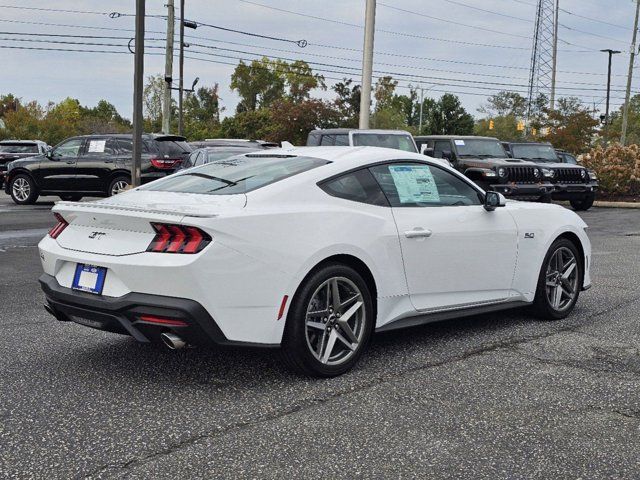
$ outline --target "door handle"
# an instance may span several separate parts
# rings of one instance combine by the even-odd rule
[[[431,236],[432,235],[432,231],[427,229],[424,229],[420,227],[417,227],[412,230],[408,231],[405,231],[404,234],[406,238],[427,238]]]
[[[67,161],[64,163],[71,165],[69,164],[74,164],[77,162],[73,161]]]

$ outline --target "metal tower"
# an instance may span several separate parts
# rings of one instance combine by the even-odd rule
[[[532,50],[530,75],[528,93],[528,101],[527,124],[538,99],[542,95],[548,100],[551,98],[554,73],[554,42],[556,34],[555,24],[556,12],[556,0],[538,0],[537,5]]]

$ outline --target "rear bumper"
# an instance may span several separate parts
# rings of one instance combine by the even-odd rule
[[[507,197],[543,197],[550,194],[554,188],[552,184],[495,184],[490,185],[490,189],[500,193]]]
[[[216,345],[229,346],[277,347],[277,344],[258,344],[228,340],[219,327],[203,306],[193,300],[132,292],[121,297],[105,297],[77,291],[60,286],[55,277],[44,273],[39,280],[46,299],[45,309],[61,321],[71,321],[96,329],[129,335],[141,342],[160,342],[160,333],[170,331],[181,337],[188,343],[193,345],[208,346]],[[172,326],[160,325],[140,319],[142,315],[146,315],[183,322],[184,326]]]

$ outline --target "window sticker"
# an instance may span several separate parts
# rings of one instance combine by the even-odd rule
[[[389,169],[398,192],[400,203],[440,203],[440,197],[432,174],[428,166],[416,165],[406,165],[398,166],[390,165]]]
[[[457,140],[454,140],[455,145],[458,146],[464,146],[465,144],[464,140],[459,139],[455,139]]]
[[[101,153],[105,152],[105,148],[106,140],[91,140],[89,143],[88,152],[91,153]]]

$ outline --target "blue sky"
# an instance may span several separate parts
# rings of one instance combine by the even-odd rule
[[[421,84],[428,96],[439,96],[445,91],[457,92],[466,108],[474,115],[487,96],[501,89],[526,92],[536,0],[387,0],[377,5],[374,71],[396,74],[405,93],[408,84]],[[296,44],[247,36],[202,26],[186,33],[199,37],[186,40],[209,47],[192,47],[189,56],[201,58],[185,60],[185,84],[198,76],[201,85],[220,84],[222,101],[228,112],[234,112],[238,97],[228,88],[233,66],[210,62],[238,63],[234,57],[259,58],[255,55],[228,51],[233,50],[326,64],[313,66],[329,77],[351,76],[358,81],[363,35],[364,0],[257,0],[249,2],[237,0],[186,0],[186,17],[197,21],[290,40],[306,39],[309,45],[300,49]],[[626,81],[635,2],[628,0],[560,0],[560,41],[558,60],[558,96],[577,95],[587,104],[604,110],[606,55],[598,51],[606,47],[626,52],[614,57],[612,109],[620,105]],[[0,93],[13,93],[25,100],[58,101],[68,96],[78,98],[82,104],[93,105],[103,98],[113,103],[124,116],[131,116],[133,57],[124,53],[99,53],[23,50],[0,48]],[[126,37],[133,36],[134,17],[109,18],[108,12],[134,13],[135,1],[66,0],[47,2],[32,0],[0,0],[0,46],[108,50],[126,53]],[[146,56],[145,74],[161,73],[164,69],[162,32],[166,30],[166,21],[159,18],[147,18],[148,39],[148,52],[160,54]],[[125,37],[114,39],[79,39],[44,36],[17,36],[15,32]],[[19,38],[33,40],[47,40],[117,44],[109,47],[15,41]],[[164,0],[147,0],[147,14],[165,15]],[[25,7],[82,10],[88,13],[30,10],[9,7]],[[330,21],[288,13],[283,10],[324,18]],[[331,92],[316,92],[320,97],[331,98]],[[639,90],[640,79],[635,78],[633,90]],[[601,20],[595,23],[583,16]],[[331,70],[348,73],[325,72],[321,70]],[[230,50],[213,50],[211,46]],[[336,80],[326,79],[329,86]]]

